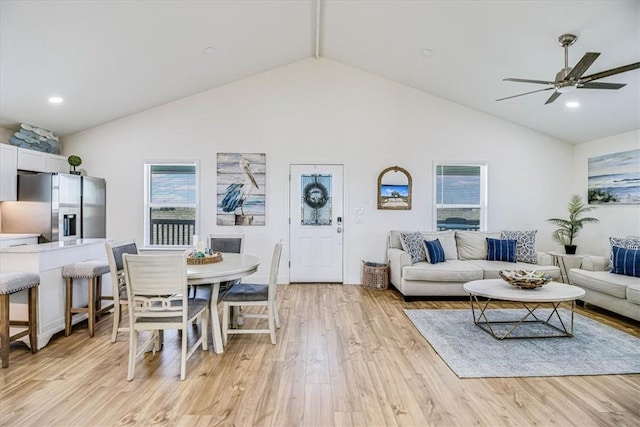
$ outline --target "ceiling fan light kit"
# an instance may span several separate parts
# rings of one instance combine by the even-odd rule
[[[557,73],[553,81],[538,80],[517,78],[506,78],[502,81],[520,82],[546,85],[546,88],[497,99],[496,101],[500,101],[543,91],[554,90],[554,91],[544,104],[549,104],[555,101],[561,94],[570,92],[576,89],[601,89],[616,90],[626,86],[626,83],[611,83],[593,82],[596,80],[640,68],[640,62],[629,64],[586,76],[583,75],[599,56],[600,52],[587,52],[584,55],[573,68],[568,66],[568,47],[572,45],[576,42],[578,37],[573,34],[562,34],[558,39],[559,44],[564,48],[564,68]]]

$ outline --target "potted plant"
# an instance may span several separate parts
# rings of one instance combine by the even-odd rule
[[[569,215],[569,219],[553,218],[546,220],[560,227],[553,232],[553,239],[564,246],[567,254],[575,254],[576,250],[576,245],[572,244],[574,239],[586,223],[594,223],[599,222],[597,218],[581,216],[597,208],[585,206],[580,195],[574,194],[571,198],[567,207]]]
[[[80,174],[79,170],[77,173],[76,168],[76,167],[81,165],[82,161],[82,160],[79,156],[75,155],[72,155],[68,157],[68,163],[73,167],[73,171],[70,171],[70,173],[78,175]]]

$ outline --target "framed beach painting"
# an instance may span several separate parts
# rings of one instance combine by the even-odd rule
[[[232,225],[256,226],[265,225],[265,198],[266,168],[266,153],[217,153],[217,225]]]
[[[640,149],[627,151],[588,158],[588,204],[640,204]]]

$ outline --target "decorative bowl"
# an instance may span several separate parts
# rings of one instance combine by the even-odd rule
[[[514,270],[503,270],[499,272],[501,278],[511,285],[524,289],[532,289],[540,287],[548,283],[553,279],[547,273],[538,273],[534,271]]]

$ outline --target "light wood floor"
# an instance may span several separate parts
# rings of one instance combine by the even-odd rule
[[[20,342],[12,346],[9,369],[0,369],[0,426],[55,426],[168,425],[191,426],[229,425],[280,426],[464,426],[475,425],[498,426],[636,426],[640,425],[640,375],[480,379],[458,379],[402,313],[403,308],[468,308],[468,301],[425,301],[405,303],[396,291],[370,291],[358,286],[326,285],[280,285],[280,312],[282,323],[276,346],[270,344],[268,335],[232,336],[223,355],[197,351],[187,364],[187,380],[179,381],[179,336],[168,331],[163,350],[138,361],[135,380],[126,382],[128,343],[124,333],[116,344],[110,343],[111,314],[99,321],[95,338],[89,339],[85,323],[76,326],[71,337],[59,336],[34,356]],[[639,324],[590,310],[579,311],[640,338]]]

